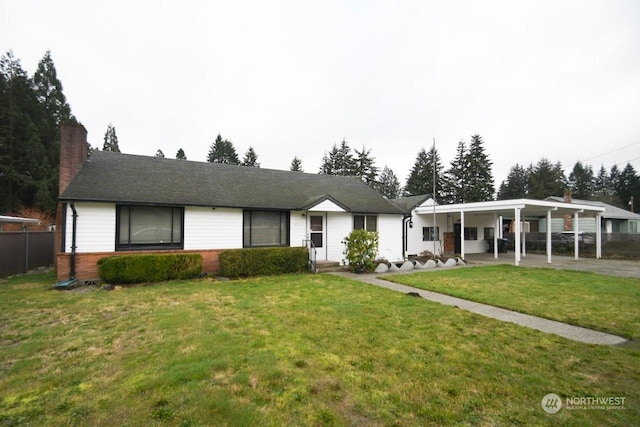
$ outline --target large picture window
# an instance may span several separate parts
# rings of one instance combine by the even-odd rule
[[[464,240],[476,240],[478,239],[477,228],[478,227],[465,227],[464,230]]]
[[[359,229],[365,229],[366,231],[375,232],[377,231],[377,216],[373,215],[354,215],[353,218],[354,230]]]
[[[275,246],[289,246],[289,211],[244,211],[243,243],[243,247]]]
[[[141,250],[150,249],[183,248],[183,228],[184,208],[174,207],[133,206],[117,206],[117,225],[116,250]]]

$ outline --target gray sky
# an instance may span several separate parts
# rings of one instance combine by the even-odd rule
[[[49,48],[72,111],[87,128],[91,145],[101,146],[108,123],[114,124],[123,153],[154,155],[159,148],[170,158],[182,147],[190,160],[205,161],[208,149],[218,133],[233,142],[240,157],[253,145],[263,168],[287,169],[295,155],[301,158],[304,171],[317,173],[323,154],[345,138],[352,148],[370,147],[380,169],[387,164],[404,183],[421,147],[429,148],[434,140],[446,168],[454,156],[457,143],[479,133],[492,160],[496,189],[514,164],[533,164],[543,157],[562,162],[567,174],[578,159],[595,167],[630,163],[640,172],[640,0],[432,1],[68,1],[0,0],[0,48],[3,54],[11,48],[30,76]]]

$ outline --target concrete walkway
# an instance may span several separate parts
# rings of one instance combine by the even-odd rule
[[[513,311],[442,294],[395,283],[378,278],[379,274],[357,274],[346,272],[334,272],[333,274],[403,293],[416,293],[428,300],[455,307],[488,317],[517,324],[544,332],[555,334],[568,339],[590,344],[609,345],[617,345],[627,342],[624,338],[614,335],[588,329]],[[389,274],[411,274],[411,272],[440,271],[437,269],[432,270],[413,270],[408,273],[386,273]]]

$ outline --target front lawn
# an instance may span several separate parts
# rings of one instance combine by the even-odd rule
[[[0,425],[157,425],[180,426],[221,425],[381,425],[638,425],[640,421],[640,352],[632,348],[586,345],[387,290],[329,275],[291,275],[227,282],[204,280],[180,281],[108,291],[72,292],[47,290],[54,279],[52,275],[25,276],[0,284]],[[553,392],[563,397],[618,396],[626,398],[624,409],[563,410],[549,415],[541,407],[542,396]]]
[[[386,279],[402,284],[514,310],[546,318],[615,334],[638,341],[640,337],[640,279],[616,277],[576,271],[518,267],[507,265],[467,268],[438,272],[438,274],[424,273],[389,276]]]

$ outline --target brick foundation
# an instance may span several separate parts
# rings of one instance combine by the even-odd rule
[[[202,255],[203,259],[203,266],[202,271],[208,273],[216,273],[219,269],[219,255],[223,250],[169,250],[165,251],[154,251],[150,252],[130,251],[87,253],[76,253],[76,258],[75,267],[77,280],[92,280],[99,279],[97,263],[99,259],[106,257],[121,255],[140,254],[181,254],[198,253]],[[56,259],[57,281],[63,281],[69,279],[71,253],[56,253]]]

